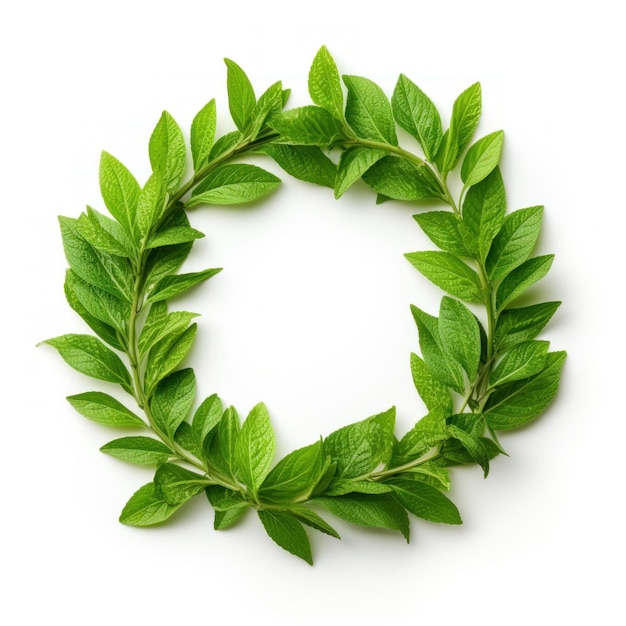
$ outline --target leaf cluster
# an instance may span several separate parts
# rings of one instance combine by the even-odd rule
[[[534,206],[507,213],[504,184],[499,166],[504,134],[496,130],[474,141],[482,106],[480,83],[471,85],[456,98],[446,130],[434,102],[406,76],[400,75],[390,100],[376,83],[362,76],[341,76],[327,48],[319,49],[309,72],[310,105],[284,110],[289,92],[277,81],[257,97],[248,76],[235,62],[226,59],[228,107],[235,129],[217,138],[216,100],[209,101],[191,121],[188,146],[181,127],[167,111],[160,116],[147,145],[152,174],[142,185],[117,158],[103,151],[99,170],[100,192],[108,214],[89,207],[77,218],[59,217],[67,265],[65,298],[94,334],[68,334],[46,340],[78,372],[116,386],[131,404],[99,389],[70,396],[67,401],[84,417],[126,433],[102,446],[102,452],[128,463],[155,467],[154,478],[131,496],[119,517],[123,523],[143,527],[164,522],[191,498],[204,493],[215,512],[215,530],[231,528],[248,510],[254,510],[270,538],[287,551],[312,564],[309,529],[340,537],[323,515],[330,514],[358,526],[396,531],[409,541],[409,515],[438,523],[461,524],[460,512],[446,494],[450,487],[450,465],[478,465],[487,476],[491,459],[504,452],[495,432],[517,428],[540,416],[556,395],[565,352],[550,352],[548,342],[538,338],[560,302],[522,303],[532,286],[549,272],[553,255],[533,255],[541,229],[542,207]],[[294,178],[331,188],[338,199],[360,180],[375,191],[378,202],[393,200],[415,203],[422,210],[413,217],[437,249],[407,253],[405,258],[425,277],[445,292],[436,315],[412,305],[421,354],[411,353],[410,364],[414,384],[427,412],[404,436],[395,436],[395,407],[342,428],[276,461],[276,437],[266,406],[259,402],[243,419],[215,393],[196,404],[195,372],[185,364],[197,333],[196,313],[172,309],[171,302],[220,272],[220,267],[190,272],[180,271],[195,241],[205,236],[189,224],[188,211],[197,207],[249,203],[269,194],[281,182],[272,172],[241,160],[252,152],[263,152]],[[447,180],[457,171],[463,188],[455,200]],[[416,143],[411,150],[399,145],[400,128]]]

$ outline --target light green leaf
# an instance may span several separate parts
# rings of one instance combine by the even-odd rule
[[[506,216],[503,222],[502,227],[494,240],[486,262],[488,274],[492,282],[498,282],[527,259],[532,252],[538,239],[542,220],[543,206],[536,206],[515,211]]]
[[[209,156],[214,141],[216,128],[216,104],[215,99],[212,99],[197,113],[192,122],[190,137],[190,142],[194,168],[197,173],[208,160]]]
[[[501,283],[496,293],[496,307],[500,312],[512,301],[521,295],[533,284],[545,276],[548,272],[552,264],[555,255],[543,255],[545,256],[534,257],[526,261],[507,275]]]
[[[453,409],[452,400],[447,386],[437,379],[426,364],[418,355],[411,353],[411,370],[414,384],[420,396],[429,410],[441,409],[447,414],[451,413]]]
[[[194,241],[205,236],[202,232],[188,226],[176,226],[165,229],[162,229],[150,238],[146,245],[146,249],[151,249],[163,246],[175,245]]]
[[[191,432],[198,448],[202,451],[204,442],[208,434],[214,430],[218,425],[223,414],[223,409],[221,400],[216,394],[212,394],[203,401],[195,412],[191,424]]]
[[[157,343],[172,333],[179,332],[185,330],[193,319],[199,315],[182,311],[167,313],[165,302],[160,303],[155,303],[151,308],[140,335],[139,342],[139,347],[140,355],[144,356]],[[156,313],[162,310],[162,314]]]
[[[499,388],[490,396],[484,410],[484,415],[489,426],[495,430],[506,430],[521,427],[539,416],[552,401],[557,392],[561,371],[567,354],[563,351],[547,354],[545,367],[541,372],[532,377],[510,383]]]
[[[385,156],[385,151],[370,148],[362,146],[356,146],[350,148],[342,153],[339,163],[334,192],[335,198],[339,198],[353,184],[362,177],[365,172],[374,164]]]
[[[155,489],[156,493],[164,498],[169,505],[180,505],[202,492],[212,483],[207,477],[196,473],[173,463],[163,463],[157,468],[154,479]]]
[[[439,317],[439,334],[443,349],[459,363],[467,373],[469,380],[473,381],[477,373],[481,355],[481,341],[478,323],[473,313],[463,304],[457,300],[444,296],[441,302]]]
[[[157,465],[166,461],[170,458],[174,456],[174,452],[163,443],[153,438],[141,436],[125,437],[113,440],[100,448],[101,451],[120,460],[138,465]]]
[[[192,407],[195,395],[195,378],[193,370],[189,368],[174,372],[159,382],[156,386],[150,402],[150,407],[154,421],[159,428],[169,436],[172,437],[181,423],[186,419]]]
[[[317,106],[308,105],[301,107],[294,108],[274,117],[270,120],[269,125],[281,135],[275,142],[290,144],[327,147],[331,146],[344,136],[342,124],[325,109]]]
[[[148,526],[160,523],[168,519],[182,504],[172,505],[168,504],[163,497],[157,493],[154,483],[151,482],[140,488],[130,499],[125,506],[120,516],[120,522],[128,525],[137,526]]]
[[[332,188],[334,187],[337,167],[324,153],[318,146],[306,146],[272,143],[263,148],[264,152],[276,161],[280,167],[292,176],[300,180]]]
[[[411,430],[406,433],[398,443],[394,451],[394,456],[392,462],[392,466],[403,464],[418,458],[443,442],[448,437],[445,415],[444,411],[440,408],[434,408],[425,416],[420,419]]]
[[[229,108],[233,121],[238,129],[243,133],[246,129],[251,120],[256,103],[256,97],[251,82],[240,66],[230,59],[224,59],[227,67],[227,90],[228,94]]]
[[[345,112],[346,121],[358,136],[364,139],[368,139],[392,145],[398,144],[393,116],[389,101],[381,88],[369,79],[357,76],[344,75],[343,80],[347,88],[347,100]]]
[[[476,303],[482,303],[484,299],[480,279],[477,273],[457,257],[447,252],[433,251],[419,251],[421,252],[408,253],[404,255],[414,267],[427,278],[436,285],[451,295],[455,296],[467,302]]]
[[[450,499],[437,489],[421,481],[399,478],[395,478],[387,482],[394,489],[394,495],[402,505],[415,516],[432,522],[452,524],[461,524],[462,522],[458,509]]]
[[[166,189],[164,181],[163,172],[159,169],[149,177],[144,186],[140,191],[137,206],[137,215],[136,220],[139,231],[142,237],[146,237],[152,230],[161,217],[165,209],[166,199]]]
[[[493,387],[518,380],[530,377],[540,372],[545,366],[547,352],[549,347],[549,342],[545,341],[528,341],[519,344],[507,351],[502,359],[490,373],[489,381],[489,385]]]
[[[258,515],[269,537],[278,545],[285,550],[301,558],[311,565],[313,564],[311,549],[309,540],[305,530],[300,522],[294,515],[287,511],[269,510],[258,510]]]
[[[68,396],[67,399],[74,408],[83,416],[96,422],[107,426],[118,427],[123,427],[146,428],[145,422],[138,416],[113,397],[103,392],[86,392],[76,395]]]
[[[392,199],[403,201],[415,201],[430,198],[438,197],[440,193],[437,189],[437,184],[430,169],[425,166],[417,167],[407,160],[393,156],[385,156],[369,168],[362,176],[363,180],[378,193]]]
[[[507,349],[519,343],[533,339],[537,336],[550,320],[562,302],[547,302],[520,308],[508,309],[501,313],[496,324],[495,335],[495,341],[498,351]]]
[[[499,162],[504,139],[504,131],[496,131],[482,138],[472,145],[468,151],[464,159],[461,170],[461,178],[464,184],[469,187],[475,185],[481,181],[492,172]]]
[[[231,205],[254,201],[265,195],[277,187],[280,183],[280,179],[273,174],[257,166],[246,164],[227,164],[215,170],[204,179],[194,190],[190,199],[186,204],[187,209],[203,204]]]
[[[463,204],[463,223],[472,234],[477,243],[477,251],[481,261],[486,258],[493,240],[502,226],[505,217],[506,205],[505,188],[499,168],[496,167],[485,179],[469,189]]]
[[[206,493],[209,501],[215,510],[214,530],[223,530],[231,527],[241,518],[248,508],[248,504],[243,500],[238,492],[234,492],[218,485],[206,487]]]
[[[241,481],[246,485],[253,494],[257,493],[260,486],[268,474],[275,455],[276,444],[275,437],[267,409],[263,403],[259,403],[252,409],[244,422],[234,451],[235,457],[236,472]]]
[[[387,486],[386,484],[369,480],[338,479],[332,482],[328,489],[324,493],[325,496],[339,496],[351,493],[370,494],[379,494],[388,493],[392,491],[391,487]]]
[[[126,232],[134,240],[133,236],[137,204],[140,191],[140,187],[136,180],[127,168],[113,156],[103,151],[101,155],[99,174],[99,179],[101,194],[107,208],[112,215],[122,226]]]
[[[81,214],[75,223],[76,229],[80,235],[94,248],[110,255],[114,255],[128,258],[132,256],[132,252],[107,229],[102,226],[100,220],[95,216],[96,212],[88,207],[88,213]],[[116,225],[121,230],[120,225],[111,219],[111,223]],[[127,236],[124,240],[128,241]]]
[[[191,273],[166,276],[154,285],[147,298],[147,302],[157,302],[171,299],[178,296],[222,271],[222,268],[212,268],[203,271]]]
[[[464,228],[467,229],[466,225],[454,214],[448,211],[428,211],[428,212],[417,214],[413,216],[426,235],[442,250],[450,253],[458,257],[470,258],[474,256],[468,247],[462,233]]]
[[[41,342],[55,347],[63,359],[74,369],[84,374],[94,378],[120,384],[125,389],[130,392],[131,386],[130,374],[119,357],[97,339],[89,335],[77,334],[67,334]]]
[[[442,138],[442,127],[439,113],[430,99],[409,79],[405,75],[401,74],[395,87],[391,102],[393,114],[398,125],[406,131],[420,143],[427,159],[433,161],[439,149]]]
[[[318,51],[314,59],[308,75],[308,88],[311,99],[317,105],[327,110],[332,116],[338,120],[344,120],[344,98],[337,67],[334,60],[325,46],[322,46]]]
[[[163,112],[150,138],[149,145],[149,153],[150,161],[153,171],[158,174],[164,182],[167,192],[172,193],[179,187],[186,168],[186,149],[184,137],[180,128],[174,119],[167,111]]]
[[[269,120],[281,113],[283,105],[283,94],[285,93],[282,88],[282,83],[279,81],[270,86],[260,97],[257,102],[253,111],[247,134],[250,139],[256,138],[260,131],[266,127]]]

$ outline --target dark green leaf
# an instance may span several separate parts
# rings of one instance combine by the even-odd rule
[[[340,81],[338,70],[334,60],[325,46],[322,46],[318,51],[313,61],[308,77],[308,88],[311,99],[317,105],[327,110],[332,116],[338,120],[343,120],[344,114],[344,110],[343,93]]]
[[[564,351],[548,353],[544,369],[539,373],[529,378],[513,382],[498,388],[489,398],[485,406],[484,414],[488,424],[493,430],[506,430],[521,427],[540,415],[555,397],[558,387],[561,371],[566,355]]]
[[[437,489],[422,481],[399,478],[395,478],[387,482],[394,490],[394,495],[405,508],[415,516],[432,522],[452,524],[461,524],[462,522],[458,509],[453,502]]]
[[[207,161],[215,138],[216,122],[216,104],[213,98],[197,113],[192,122],[190,138],[191,149],[195,172],[199,171]]]
[[[171,299],[185,292],[191,288],[203,282],[222,271],[222,268],[212,268],[198,272],[183,274],[166,276],[159,281],[150,292],[147,298],[147,302],[157,302]]]
[[[416,166],[404,159],[393,156],[387,156],[378,161],[365,172],[362,177],[367,184],[380,194],[392,199],[403,201],[415,201],[439,196],[438,184],[428,166]]]
[[[473,381],[477,373],[481,355],[481,341],[478,323],[473,313],[460,301],[444,296],[441,302],[438,325],[440,338],[443,349],[459,363],[467,373],[469,380]]]
[[[123,509],[119,519],[121,523],[134,526],[148,526],[160,523],[168,519],[182,504],[172,505],[168,504],[162,496],[157,494],[154,483],[150,482],[142,487],[132,496]]]
[[[467,302],[476,303],[483,303],[484,297],[479,275],[459,258],[447,252],[439,251],[419,251],[421,252],[408,253],[404,255],[416,269],[436,285],[451,295],[455,296]]]
[[[367,480],[338,479],[332,482],[328,489],[324,493],[325,496],[339,496],[351,493],[370,494],[379,494],[388,493],[392,491],[390,487],[383,483]]]
[[[496,306],[499,311],[503,310],[507,305],[521,295],[533,284],[545,276],[548,272],[554,259],[554,255],[545,255],[529,259],[507,275],[501,283],[496,293]]]
[[[242,516],[246,511],[248,507],[247,503],[242,499],[239,493],[227,489],[218,485],[206,487],[206,493],[209,501],[215,510],[214,530],[224,530],[234,525]]]
[[[482,442],[482,437],[471,434],[451,424],[448,428],[450,436],[454,439],[459,442],[469,455],[472,461],[478,464],[483,470],[485,479],[489,472],[489,455]]]
[[[100,448],[101,451],[107,454],[123,461],[139,465],[156,465],[166,461],[174,455],[173,451],[160,441],[149,437],[139,436],[125,437],[113,440]]]
[[[259,510],[258,515],[267,533],[274,542],[285,550],[301,558],[311,565],[313,564],[310,543],[305,530],[300,522],[294,515],[286,511],[268,510]]]
[[[181,423],[185,420],[191,409],[195,395],[195,378],[193,370],[189,368],[174,372],[159,382],[156,387],[150,403],[151,412],[156,425],[171,438]]]
[[[445,415],[441,409],[436,408],[431,410],[427,415],[420,419],[410,431],[398,442],[394,451],[394,457],[391,464],[395,466],[415,460],[428,452],[434,447],[442,443],[448,437]]]
[[[406,131],[420,143],[427,159],[433,161],[438,151],[442,138],[442,128],[439,113],[430,99],[409,79],[405,75],[401,74],[396,85],[391,101],[393,114],[398,125]]]
[[[256,98],[253,88],[249,79],[241,67],[229,59],[225,59],[227,70],[227,87],[229,106],[232,119],[239,131],[244,132],[250,121],[256,104]]]
[[[238,414],[234,407],[228,407],[225,411],[217,427],[216,436],[210,441],[208,457],[211,466],[214,466],[219,470],[234,478],[236,473],[235,456],[235,451],[241,428]]]
[[[496,131],[482,138],[470,147],[464,159],[461,170],[461,178],[467,187],[475,185],[481,181],[492,172],[499,162],[504,139],[504,131]]]
[[[102,392],[86,392],[76,395],[68,396],[67,399],[70,403],[81,415],[101,424],[114,427],[147,427],[142,419],[110,395]]]
[[[306,146],[272,143],[264,147],[264,151],[277,162],[279,166],[292,176],[300,180],[332,188],[334,187],[337,167],[324,153],[318,146]]]
[[[451,413],[453,408],[452,401],[448,388],[434,376],[430,369],[422,359],[417,355],[411,352],[411,369],[413,381],[417,391],[428,410],[441,409],[447,414]]]
[[[300,521],[308,526],[338,539],[340,539],[340,537],[336,530],[329,525],[325,520],[312,510],[304,506],[295,505],[290,507],[289,512],[293,514]]]

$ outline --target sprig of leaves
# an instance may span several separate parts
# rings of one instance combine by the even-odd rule
[[[204,493],[215,512],[214,528],[220,530],[233,526],[248,510],[255,510],[268,535],[281,547],[312,564],[312,554],[307,527],[337,538],[339,533],[321,515],[326,512],[359,526],[397,531],[409,541],[409,514],[432,522],[460,524],[460,513],[445,493],[450,487],[450,465],[475,464],[487,475],[492,458],[504,452],[495,432],[523,426],[541,414],[555,396],[566,352],[549,352],[548,341],[536,339],[561,303],[549,302],[518,306],[519,298],[551,268],[552,255],[532,256],[541,226],[542,206],[506,212],[504,183],[498,166],[505,134],[497,130],[472,143],[482,107],[480,84],[473,84],[456,99],[447,131],[433,102],[408,77],[400,75],[390,101],[379,86],[365,77],[340,75],[331,54],[323,46],[316,55],[309,74],[309,90],[313,104],[284,111],[288,93],[278,81],[257,98],[249,78],[235,62],[226,59],[229,110],[236,129],[216,139],[217,106],[212,99],[195,115],[189,132],[193,174],[186,182],[188,148],[183,131],[169,113],[163,112],[150,138],[148,150],[152,173],[142,186],[119,160],[104,151],[100,166],[100,188],[109,216],[90,207],[77,218],[59,218],[67,264],[65,298],[95,334],[69,334],[47,340],[76,371],[118,386],[132,398],[133,409],[105,391],[88,391],[67,398],[80,414],[100,424],[134,433],[103,444],[101,451],[129,463],[155,466],[154,479],[132,494],[119,519],[135,527],[163,523],[190,499]],[[195,241],[205,235],[191,226],[185,210],[201,205],[249,203],[270,193],[280,182],[273,173],[240,160],[252,152],[264,152],[295,178],[332,188],[337,199],[361,179],[377,193],[377,201],[397,200],[417,203],[422,211],[413,217],[437,249],[406,254],[407,261],[446,293],[436,315],[412,306],[421,354],[411,353],[412,378],[428,412],[403,437],[395,437],[395,407],[335,431],[275,462],[276,440],[268,409],[260,402],[242,419],[214,393],[196,406],[194,371],[184,364],[197,332],[196,313],[169,309],[171,300],[219,273],[220,267],[182,274],[180,270]],[[399,145],[398,126],[417,142],[417,153]],[[459,168],[462,186],[459,198],[454,198],[447,180]]]

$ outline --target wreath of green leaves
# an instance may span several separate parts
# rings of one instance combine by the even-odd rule
[[[491,458],[504,453],[495,432],[522,427],[542,413],[556,395],[565,351],[548,352],[548,341],[536,339],[561,303],[547,302],[514,306],[520,297],[550,270],[553,255],[531,256],[541,228],[541,205],[506,213],[504,184],[498,167],[504,132],[495,131],[470,144],[481,114],[481,85],[473,84],[455,99],[447,132],[432,101],[406,76],[400,75],[390,101],[378,85],[361,76],[343,75],[344,92],[336,64],[324,46],[314,58],[308,82],[312,105],[284,110],[289,94],[278,81],[257,98],[247,75],[236,63],[226,59],[229,111],[237,129],[216,139],[216,105],[213,99],[194,117],[189,136],[194,173],[186,182],[187,148],[183,132],[170,114],[163,112],[148,142],[152,174],[142,187],[120,161],[104,151],[99,172],[101,193],[110,217],[90,207],[77,218],[59,217],[67,264],[65,298],[95,334],[68,334],[47,340],[70,366],[84,374],[120,386],[137,405],[133,410],[103,391],[90,391],[67,398],[80,414],[103,425],[139,432],[112,440],[100,450],[129,463],[157,466],[154,479],[131,496],[119,520],[134,527],[162,523],[192,497],[204,494],[215,511],[214,529],[229,529],[249,509],[254,509],[269,536],[281,547],[312,564],[308,527],[338,538],[338,533],[319,513],[327,512],[359,526],[392,529],[409,539],[409,513],[432,522],[461,524],[460,513],[445,493],[450,487],[449,466],[477,463],[487,477]],[[256,404],[242,424],[236,410],[212,394],[196,407],[194,370],[182,366],[196,336],[195,313],[169,309],[171,300],[221,271],[214,268],[188,274],[177,272],[201,233],[190,225],[185,210],[202,205],[229,205],[254,201],[274,190],[280,181],[274,174],[240,160],[250,153],[264,153],[295,178],[332,188],[337,199],[360,179],[375,191],[379,203],[391,200],[417,202],[421,211],[413,218],[439,250],[412,252],[404,256],[424,276],[446,292],[437,315],[412,307],[422,356],[411,354],[412,380],[428,411],[407,434],[395,437],[395,408],[342,428],[275,462],[275,436],[265,404]],[[418,142],[419,155],[399,145],[396,125]],[[454,199],[447,180],[460,166],[461,197]]]

